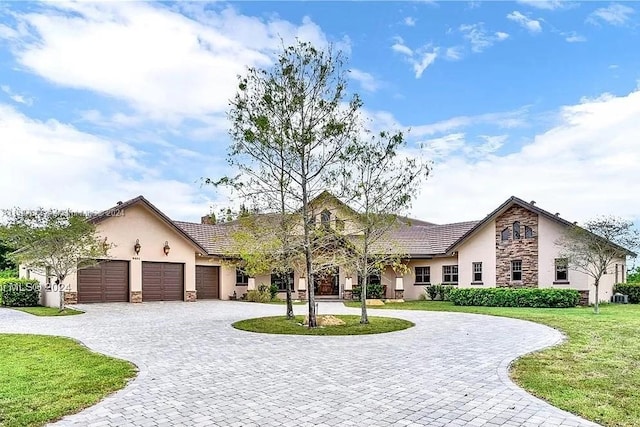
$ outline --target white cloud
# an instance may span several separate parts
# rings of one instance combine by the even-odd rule
[[[410,26],[415,26],[416,24],[416,19],[410,16],[406,17],[405,17],[403,22],[404,22],[405,25]]]
[[[592,12],[587,19],[587,22],[595,24],[605,23],[616,26],[621,26],[626,24],[635,12],[635,10],[629,6],[616,3],[614,3],[606,7],[599,8]]]
[[[533,7],[538,9],[549,10],[554,10],[568,7],[571,2],[559,0],[517,0],[518,3]]]
[[[325,47],[329,42],[321,30],[309,17],[296,25],[278,18],[266,20],[240,15],[232,7],[216,13],[199,4],[190,5],[190,17],[161,6],[142,2],[104,2],[100,3],[50,3],[35,12],[15,15],[20,25],[27,25],[28,34],[13,40],[13,50],[20,65],[53,83],[68,87],[89,90],[124,101],[140,115],[163,122],[178,122],[185,118],[205,119],[211,115],[223,115],[236,88],[236,76],[245,72],[245,66],[263,66],[269,64],[273,55],[284,43],[289,44],[297,38]],[[339,47],[348,47],[348,43],[343,41]]]
[[[373,75],[369,73],[362,71],[358,69],[352,68],[349,73],[349,77],[359,83],[363,90],[369,92],[373,92],[377,91],[380,85]]]
[[[412,49],[405,45],[403,39],[399,37],[396,37],[395,42],[392,46],[392,50],[405,56],[406,61],[412,66],[416,79],[420,78],[425,70],[435,61],[438,56],[439,48],[426,45],[418,49]]]
[[[587,40],[585,36],[580,35],[575,32],[570,32],[561,34],[565,36],[565,40],[570,43],[575,43],[586,42]]]
[[[3,207],[18,206],[27,208],[39,206],[88,210],[106,209],[116,202],[142,194],[174,218],[196,219],[205,211],[211,200],[206,191],[196,185],[162,177],[178,164],[175,156],[188,154],[180,149],[165,153],[172,158],[170,163],[166,164],[156,159],[153,165],[143,165],[149,154],[122,142],[85,133],[70,125],[53,119],[45,121],[31,119],[7,104],[0,104],[0,141],[13,141],[17,143],[2,143],[3,154],[0,158],[0,192],[3,196]],[[189,157],[188,162],[195,167],[194,159]],[[191,182],[200,177],[195,175]]]
[[[460,46],[453,46],[455,47],[451,47],[447,48],[444,55],[446,59],[454,61],[459,60],[462,58],[463,54],[462,50],[464,49]]]
[[[475,24],[464,24],[459,27],[459,31],[462,33],[464,38],[469,41],[473,52],[479,53],[492,46],[497,42],[505,40],[509,37],[509,34],[504,32],[497,32],[491,33],[487,32],[484,26],[484,23],[480,22]]]
[[[513,11],[507,15],[507,19],[515,22],[532,33],[541,33],[542,29],[540,22],[536,20],[530,18],[518,11]]]
[[[442,137],[430,139],[421,142],[423,152],[428,159],[437,161],[447,157],[458,150],[462,149],[465,145],[465,133],[453,133]]]
[[[528,200],[535,200],[541,208],[560,213],[570,221],[581,221],[600,214],[613,214],[631,218],[640,218],[640,200],[629,192],[640,182],[640,151],[637,147],[637,137],[640,133],[640,90],[625,96],[617,97],[608,95],[563,108],[558,115],[558,125],[533,137],[529,142],[516,151],[505,155],[493,155],[477,160],[460,153],[435,164],[432,176],[424,186],[420,198],[426,203],[414,206],[413,215],[421,219],[445,222],[482,218],[510,196],[515,195]],[[447,203],[430,203],[435,200],[447,200]]]
[[[411,135],[418,138],[428,136],[450,132],[476,125],[491,125],[503,129],[510,129],[523,127],[528,124],[528,116],[527,107],[512,111],[480,114],[475,116],[459,116],[434,123],[414,126],[411,127]]]
[[[14,102],[30,106],[31,105],[33,104],[33,99],[20,94],[15,93],[8,85],[2,85],[1,87],[0,85],[0,90],[5,93],[8,97],[14,101]]]

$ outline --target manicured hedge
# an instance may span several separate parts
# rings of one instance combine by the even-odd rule
[[[491,288],[483,289],[459,288],[450,290],[449,298],[455,305],[464,306],[482,306],[505,307],[533,307],[540,308],[551,307],[558,308],[575,307],[579,301],[579,295],[578,291],[569,289],[552,289],[530,288],[513,289],[511,288]]]
[[[620,293],[628,296],[629,301],[627,302],[636,304],[640,303],[640,283],[620,283],[615,285],[614,289],[614,293]]]
[[[5,306],[22,307],[35,306],[39,304],[40,286],[38,281],[34,279],[0,278],[0,304]]]

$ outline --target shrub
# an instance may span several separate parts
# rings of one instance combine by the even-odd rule
[[[570,289],[551,289],[529,288],[520,289],[504,288],[471,289],[466,288],[461,289],[452,289],[449,294],[449,298],[455,305],[466,306],[522,307],[531,307],[542,308],[549,307],[560,308],[575,307],[579,301],[579,295],[578,291]]]
[[[628,295],[629,303],[637,304],[640,303],[640,283],[619,283],[614,286],[613,292]]]
[[[39,302],[40,292],[40,286],[38,281],[34,279],[0,278],[0,303],[5,306],[22,307],[37,306]]]
[[[438,285],[429,285],[431,286],[426,286],[425,289],[426,294],[429,296],[430,300],[434,300],[437,298],[438,292],[437,286],[440,286]]]
[[[436,285],[436,289],[438,296],[441,301],[449,301],[449,294],[450,292],[454,287],[450,285]]]
[[[19,277],[17,269],[3,269],[5,270],[0,270],[0,278],[15,278]]]
[[[271,296],[271,300],[275,300],[279,291],[278,286],[275,284],[271,284],[269,288],[269,291]]]
[[[380,299],[384,298],[384,289],[382,284],[371,284],[371,283],[367,285],[367,299]],[[352,292],[353,298],[360,300],[361,298],[361,285],[357,285],[353,287]]]
[[[272,298],[269,286],[262,284],[258,286],[258,288],[253,290],[249,290],[246,295],[246,301],[265,303],[270,302]]]

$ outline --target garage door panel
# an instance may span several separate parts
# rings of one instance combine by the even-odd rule
[[[124,261],[110,260],[91,267],[79,270],[77,279],[78,289],[78,303],[127,302],[129,299],[129,276],[128,278],[129,265],[128,261]]]
[[[164,263],[142,262],[142,293],[143,301],[173,301],[177,300],[182,301],[184,297],[184,265],[176,263]]]
[[[197,299],[219,299],[219,267],[215,266],[196,266],[196,281]]]

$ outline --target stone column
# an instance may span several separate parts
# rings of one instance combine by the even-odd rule
[[[300,277],[298,281],[298,299],[302,300],[306,300],[306,280],[304,277]]]
[[[353,299],[352,286],[352,277],[346,277],[344,287],[343,298],[347,300],[351,300]]]
[[[394,298],[397,299],[403,299],[404,288],[403,283],[403,278],[401,277],[396,277],[395,282],[395,289]]]

